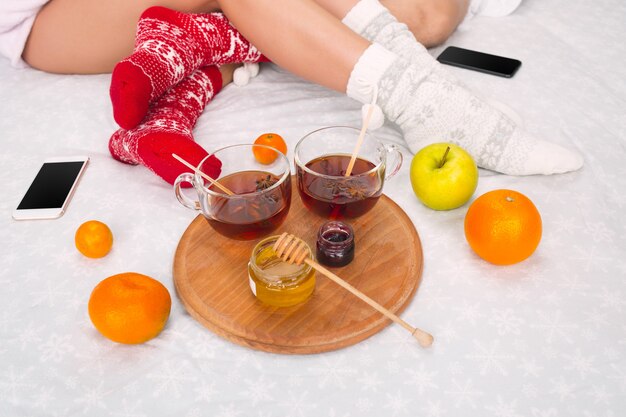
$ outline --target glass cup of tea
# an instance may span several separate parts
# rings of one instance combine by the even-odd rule
[[[178,176],[174,184],[175,194],[181,204],[193,210],[200,211],[213,229],[226,237],[239,240],[251,240],[267,235],[281,225],[288,213],[291,202],[291,178],[290,163],[284,154],[269,146],[249,144],[240,144],[222,148],[205,157],[199,164],[195,173],[184,173]],[[189,198],[182,188],[184,183],[191,183],[197,194],[197,200]],[[255,156],[255,152],[263,154],[263,161],[273,160],[267,164],[260,163]],[[215,184],[204,178],[201,173],[209,176],[220,184]]]
[[[396,174],[402,165],[402,155],[395,145],[384,144],[373,137],[370,133],[366,133],[358,152],[349,176],[345,176],[360,135],[360,129],[344,126],[332,126],[318,129],[304,136],[295,147],[295,165],[298,190],[304,205],[311,211],[323,217],[332,219],[357,218],[372,209],[382,194],[384,182]]]

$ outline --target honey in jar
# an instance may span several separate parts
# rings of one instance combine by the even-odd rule
[[[277,307],[288,307],[304,302],[311,296],[315,287],[315,270],[305,263],[298,265],[287,263],[278,258],[272,246],[280,236],[270,236],[260,241],[253,250],[248,266],[250,288],[257,299],[266,304]],[[307,244],[308,257],[312,258],[312,251]]]

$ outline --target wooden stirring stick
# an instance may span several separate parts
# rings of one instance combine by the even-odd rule
[[[432,335],[418,328],[413,327],[381,305],[339,277],[309,258],[305,242],[293,235],[287,233],[283,233],[274,244],[273,248],[276,253],[283,261],[299,265],[304,262],[359,298],[396,323],[400,325],[411,333],[414,338],[417,339],[421,346],[428,347],[432,345],[434,339]]]
[[[354,149],[349,163],[344,176],[349,177],[354,167],[358,153],[364,139],[371,117],[373,113],[374,106],[372,103],[369,107],[358,138],[357,143]]]
[[[172,154],[172,158],[173,157],[184,165],[193,170],[207,180],[213,185],[217,187],[225,193],[229,195],[236,195],[232,191],[201,171],[196,167],[186,161],[176,154]]]

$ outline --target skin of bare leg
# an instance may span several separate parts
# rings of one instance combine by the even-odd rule
[[[466,16],[469,4],[469,0],[429,0],[407,1],[383,0],[381,2],[394,16],[407,25],[418,41],[427,47],[431,47],[439,45],[446,41]]]
[[[176,0],[140,0],[136,1],[114,0],[103,2],[96,0],[51,0],[38,14],[23,53],[24,60],[34,68],[53,73],[106,73],[111,71],[115,64],[130,54],[133,48],[137,20],[141,13],[149,7],[159,5],[181,11],[199,13],[219,10],[218,0],[190,0],[183,2]],[[408,25],[419,41],[429,47],[445,41],[466,14],[468,0],[384,0],[383,4],[391,10],[399,20]],[[358,0],[315,0],[318,4],[338,19],[342,18]],[[239,6],[235,4],[232,9],[238,10]]]
[[[152,6],[158,5],[185,12],[209,12],[218,10],[216,0],[139,0],[135,1],[121,0],[102,1],[98,0],[52,0],[44,6],[37,16],[23,53],[23,59],[32,67],[48,72],[65,74],[70,73],[87,74],[111,72],[116,63],[132,53],[134,43],[137,21],[142,12]]]
[[[436,46],[446,41],[465,17],[469,4],[469,0],[381,0],[381,4],[387,8],[399,21],[407,25],[418,41],[427,47]],[[359,0],[314,0],[321,6],[339,19],[343,19],[350,9],[356,4]]]
[[[345,26],[334,16],[312,0],[290,0],[281,2],[277,8],[273,0],[225,0],[219,2],[221,9],[239,31],[266,56],[278,65],[308,80],[339,92],[345,93],[349,77],[358,59],[371,43],[361,37]]]
[[[227,65],[222,65],[219,69],[220,72],[222,76],[222,86],[225,86],[231,82],[232,83],[234,70],[240,66],[242,65],[238,64],[225,64]]]

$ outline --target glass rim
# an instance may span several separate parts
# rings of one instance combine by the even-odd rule
[[[321,178],[336,180],[343,178],[357,178],[371,175],[378,171],[378,170],[384,161],[382,160],[375,164],[373,168],[367,171],[357,174],[352,174],[348,177],[341,175],[334,175],[322,174],[307,167],[301,160],[298,152],[304,140],[310,136],[321,131],[338,128],[345,128],[356,131],[358,134],[361,129],[351,126],[338,125],[334,126],[328,126],[316,129],[308,133],[298,141],[294,149],[294,163],[306,172]],[[321,154],[313,159],[316,159],[327,156],[340,155],[352,156],[352,153],[346,154]],[[378,145],[385,145],[375,138],[374,139]],[[366,132],[365,135],[373,138],[370,132]],[[372,161],[367,161],[372,163]]]
[[[289,161],[285,154],[284,154],[275,148],[266,145],[250,143],[245,143],[241,144],[236,144],[223,147],[211,152],[199,162],[194,173],[197,184],[202,184],[200,186],[205,193],[223,198],[231,199],[257,197],[280,187],[285,182],[287,178],[291,176],[291,171]],[[286,167],[285,171],[278,181],[270,187],[254,192],[242,194],[236,194],[230,195],[225,193],[212,190],[208,188],[204,185],[205,179],[199,174],[200,168],[207,159],[221,151],[237,147],[259,147],[274,151],[278,154],[278,158],[282,159]],[[235,171],[238,172],[246,172],[244,171]],[[219,181],[219,178],[214,180]]]
[[[336,247],[337,246],[342,246],[351,245],[354,241],[354,230],[352,226],[348,223],[340,220],[328,220],[322,224],[318,230],[317,237],[330,246]],[[332,241],[324,237],[324,229],[328,228],[334,226],[339,229],[347,231],[347,239],[343,241],[339,242]]]

